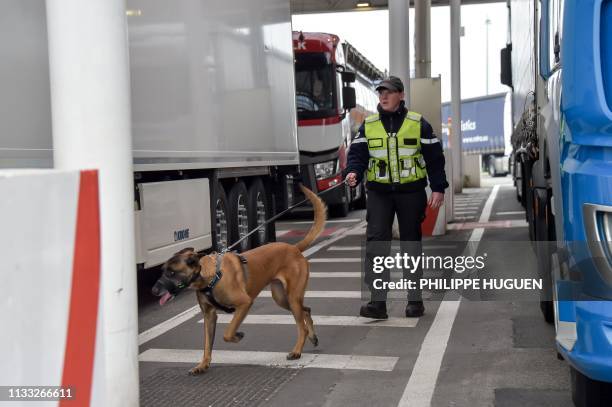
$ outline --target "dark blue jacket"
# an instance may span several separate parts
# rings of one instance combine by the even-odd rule
[[[446,179],[445,168],[445,159],[441,142],[435,142],[436,137],[431,126],[425,119],[421,117],[421,152],[425,161],[429,181],[432,191],[442,193],[449,185]],[[355,172],[360,183],[368,166],[369,156],[368,146],[366,142],[353,142],[365,137],[365,125],[362,124],[349,149],[347,160],[347,167],[344,172],[344,178],[350,172]],[[397,133],[404,121],[407,111],[403,100],[398,109],[392,113],[382,110],[379,104],[378,109],[382,123],[387,133]],[[367,186],[369,190],[407,192],[421,190],[427,186],[427,180],[424,179],[405,184],[385,184],[368,181]],[[433,143],[426,142],[432,139]]]

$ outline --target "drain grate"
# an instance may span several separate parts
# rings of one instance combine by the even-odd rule
[[[253,366],[215,366],[206,373],[198,376],[188,376],[186,367],[161,368],[151,375],[141,380],[140,387],[140,405],[144,407],[170,406],[175,407],[190,406],[259,406],[265,403],[285,384],[294,378],[301,370]]]

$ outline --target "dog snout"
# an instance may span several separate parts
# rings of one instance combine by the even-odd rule
[[[159,282],[156,282],[154,286],[152,287],[151,292],[154,296],[160,296],[161,292],[161,288]]]

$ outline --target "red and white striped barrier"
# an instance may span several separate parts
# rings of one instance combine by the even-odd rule
[[[72,400],[65,399],[55,402],[59,405],[104,406],[104,357],[102,335],[100,222],[98,192],[98,173],[93,171],[20,170],[0,172],[0,251],[3,267],[3,294],[0,298],[0,316],[3,332],[0,336],[0,383],[4,386],[60,386],[71,388]]]
[[[438,236],[446,234],[446,228],[447,224],[446,215],[445,204],[438,208],[433,209],[428,205],[426,209],[426,215],[425,219],[422,224],[422,236]],[[428,186],[426,189],[428,198],[429,199],[432,192]],[[450,193],[448,190],[445,192]]]

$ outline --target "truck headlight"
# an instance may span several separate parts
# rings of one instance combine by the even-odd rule
[[[333,176],[337,173],[337,160],[331,160],[324,162],[315,164],[314,167],[316,179],[319,180],[329,178]]]
[[[595,263],[601,276],[610,284],[612,284],[612,207],[608,206],[585,203],[583,206],[583,213],[586,236]]]

